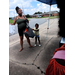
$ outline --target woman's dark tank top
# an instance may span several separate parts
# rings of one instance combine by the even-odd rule
[[[18,29],[26,29],[26,23],[24,19],[19,19],[19,17],[16,21],[18,25]]]

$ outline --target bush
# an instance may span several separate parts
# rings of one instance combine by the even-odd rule
[[[27,18],[31,18],[31,17],[28,13],[26,16]]]

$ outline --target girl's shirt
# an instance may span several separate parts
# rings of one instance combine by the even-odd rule
[[[39,29],[38,27],[38,29],[34,28],[34,35],[35,34],[37,37],[39,34]],[[38,30],[38,31],[35,31],[36,30]]]

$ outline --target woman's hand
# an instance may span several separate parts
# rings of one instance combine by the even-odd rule
[[[9,25],[15,25],[17,18],[18,17],[15,17],[14,22],[11,24],[10,22]]]
[[[9,25],[12,25],[10,22]]]
[[[24,18],[28,21],[29,24],[29,21],[24,14]]]

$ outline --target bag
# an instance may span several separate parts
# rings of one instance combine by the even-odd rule
[[[26,28],[30,27],[29,26],[29,23],[27,19],[25,20],[26,24]]]
[[[35,35],[30,27],[29,27],[25,29],[24,34],[28,37],[34,38]]]

